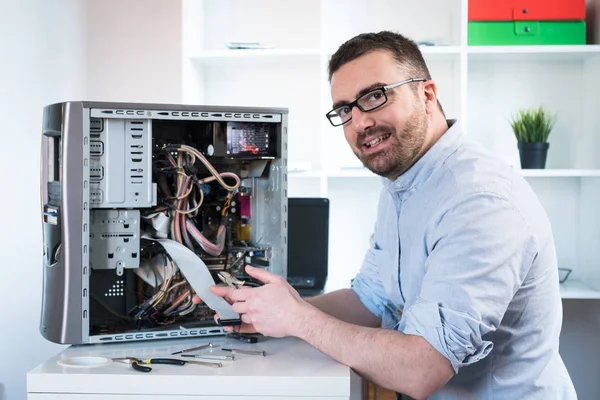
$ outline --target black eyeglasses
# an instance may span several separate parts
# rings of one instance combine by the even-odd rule
[[[361,112],[369,112],[379,108],[385,104],[388,100],[386,92],[392,89],[408,83],[417,82],[423,82],[428,79],[423,78],[412,78],[392,84],[376,88],[364,94],[351,103],[345,104],[335,108],[325,115],[333,126],[339,126],[346,123],[352,119],[352,109],[355,105]]]

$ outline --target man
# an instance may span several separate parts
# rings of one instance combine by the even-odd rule
[[[416,43],[391,32],[360,35],[343,44],[328,63],[333,109],[327,116],[331,123],[340,126],[352,150],[367,168],[384,178],[374,233],[362,267],[350,288],[303,300],[283,278],[262,270],[247,266],[247,274],[266,283],[263,287],[236,289],[212,286],[211,291],[228,299],[243,320],[242,331],[257,331],[273,337],[297,336],[377,384],[415,398],[456,399],[576,399],[576,393],[558,351],[562,314],[556,257],[551,228],[542,206],[522,176],[479,146],[465,140],[458,122],[447,120],[437,98],[437,90]]]

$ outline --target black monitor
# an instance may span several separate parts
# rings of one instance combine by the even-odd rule
[[[327,279],[329,234],[329,200],[325,198],[288,198],[288,282],[303,295],[313,295],[323,291]]]

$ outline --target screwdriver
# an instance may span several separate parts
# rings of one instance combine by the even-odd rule
[[[180,355],[183,357],[194,358],[206,359],[211,360],[235,360],[235,356],[233,355],[222,355],[224,356],[218,355],[203,355],[185,354]]]
[[[187,364],[189,363],[191,364],[195,364],[207,366],[214,367],[218,368],[223,366],[224,365],[220,362],[199,361],[197,361],[199,360],[180,360]]]
[[[253,355],[257,355],[266,356],[266,352],[262,350],[252,350],[234,349],[222,348],[223,351],[228,351],[228,352],[244,354]]]
[[[218,345],[213,345],[212,343],[208,343],[208,344],[203,345],[187,349],[181,350],[170,354],[173,355],[195,351],[203,349],[209,347],[211,348],[218,347]]]

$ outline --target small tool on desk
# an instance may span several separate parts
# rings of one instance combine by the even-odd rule
[[[180,355],[183,357],[196,358],[214,360],[231,360],[231,361],[235,360],[235,356],[233,355],[201,355],[185,354]]]
[[[214,348],[219,346],[217,345],[213,345],[212,343],[208,343],[208,344],[203,345],[187,349],[182,350],[172,353],[171,354],[171,355],[175,355],[183,353],[195,351],[207,348]]]
[[[258,342],[258,338],[254,336],[233,331],[233,332],[228,333],[226,337],[242,341],[248,343],[256,343]]]
[[[222,363],[218,362],[218,363],[213,362],[184,360],[171,358],[154,358],[142,359],[134,357],[122,357],[120,358],[113,358],[112,360],[116,362],[126,363],[131,365],[134,370],[141,372],[148,372],[152,371],[152,368],[141,364],[164,364],[177,365],[182,366],[190,363],[213,367],[222,367]]]
[[[135,357],[122,357],[120,358],[112,358],[112,361],[130,364],[134,370],[141,372],[148,372],[152,371],[152,368],[140,364],[162,364],[181,365],[185,365],[186,361],[184,360],[173,359],[165,358],[161,358],[147,359],[143,360]]]
[[[223,351],[231,352],[235,354],[237,353],[242,354],[255,355],[266,356],[266,352],[262,350],[250,350],[238,349],[234,349],[222,348]]]
[[[223,366],[224,365],[220,362],[199,361],[197,361],[199,360],[181,360],[187,363],[195,364],[213,367],[218,368]]]

